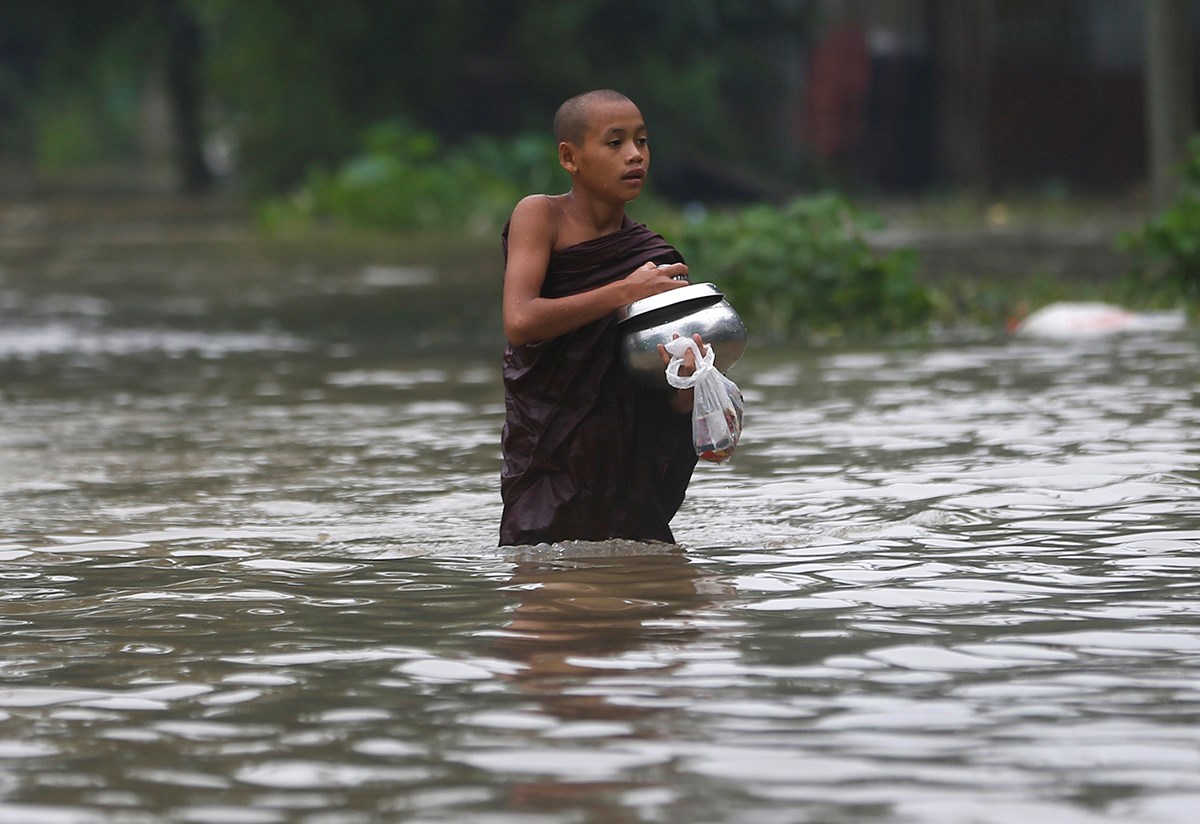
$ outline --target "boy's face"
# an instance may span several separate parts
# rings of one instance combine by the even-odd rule
[[[633,200],[641,193],[649,166],[650,155],[645,124],[639,109],[630,101],[604,101],[591,104],[588,111],[587,128],[581,145],[575,146],[572,156],[577,170],[575,174],[576,182],[604,194],[615,195],[626,201]]]

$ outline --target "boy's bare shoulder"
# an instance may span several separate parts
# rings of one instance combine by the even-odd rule
[[[516,233],[527,237],[534,236],[546,240],[553,246],[558,234],[558,230],[562,221],[563,211],[561,203],[563,196],[557,195],[534,194],[522,198],[514,208],[510,224],[510,234]]]
[[[561,195],[533,194],[524,197],[516,205],[513,212],[514,219],[519,217],[557,221],[563,210],[561,202],[565,196]]]

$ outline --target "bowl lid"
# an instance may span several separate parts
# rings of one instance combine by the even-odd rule
[[[723,298],[723,294],[713,283],[696,283],[664,292],[630,303],[617,311],[617,319],[618,323],[667,307],[694,301],[714,302]]]

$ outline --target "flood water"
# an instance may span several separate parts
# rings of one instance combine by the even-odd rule
[[[318,257],[216,236],[127,238],[105,230],[3,245],[0,270],[0,822],[356,823],[361,822],[1053,822],[1194,822],[1200,804],[1200,343],[1195,333],[1066,343],[992,339],[848,350],[756,345],[732,374],[747,395],[744,441],[731,465],[698,467],[671,547],[617,543],[497,549],[500,395],[497,285],[461,261],[437,269],[359,252]]]

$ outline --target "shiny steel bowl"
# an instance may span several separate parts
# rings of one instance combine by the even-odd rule
[[[668,343],[675,335],[687,337],[697,333],[715,350],[715,364],[720,371],[726,372],[740,359],[745,349],[747,337],[746,329],[740,317],[713,283],[696,283],[637,301],[622,308],[617,315],[618,329],[621,335],[622,359],[631,376],[640,384],[654,388],[668,389],[664,366],[656,345]]]

